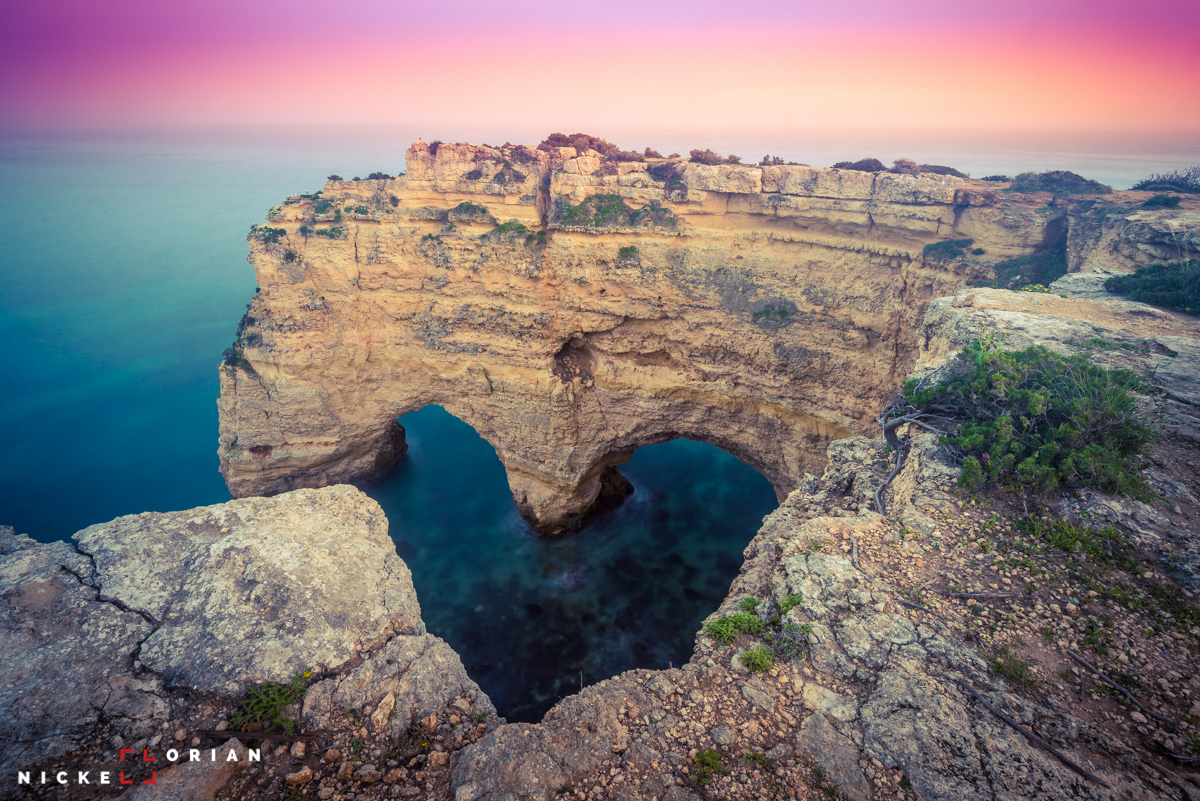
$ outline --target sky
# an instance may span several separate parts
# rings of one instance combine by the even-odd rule
[[[751,0],[735,3],[622,0],[588,3],[541,0],[512,3],[465,0],[17,0],[0,27],[0,129],[90,129],[222,125],[404,124],[430,127],[429,140],[487,127],[499,130],[706,130],[741,136],[759,130],[818,128],[965,129],[1200,133],[1200,46],[1200,4],[1193,0],[1007,0],[991,3],[933,0],[923,2]]]

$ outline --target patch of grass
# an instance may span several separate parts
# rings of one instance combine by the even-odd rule
[[[766,754],[752,749],[747,751],[743,758],[746,761],[769,769],[773,769],[775,765],[775,760],[765,755]]]
[[[690,776],[692,780],[700,784],[707,784],[711,782],[713,777],[719,775],[729,775],[729,770],[724,766],[720,754],[712,748],[695,754],[694,761],[697,769],[696,773]]]
[[[345,232],[343,228],[339,226],[335,227],[320,229],[311,229],[310,231],[313,235],[329,239],[341,239]]]
[[[638,254],[638,247],[631,245],[621,247],[618,252],[618,256],[619,260],[623,261],[635,258]]]
[[[927,257],[941,261],[948,261],[965,255],[963,250],[974,243],[971,238],[956,240],[947,240],[925,245],[922,252]]]
[[[1191,259],[1173,264],[1153,264],[1142,267],[1131,274],[1111,277],[1105,281],[1105,289],[1109,292],[1140,302],[1195,316],[1200,316],[1200,259]]]
[[[741,633],[754,635],[762,633],[766,628],[766,623],[752,613],[742,612],[720,618],[704,625],[704,632],[718,643],[728,645],[734,642]]]
[[[799,593],[794,594],[790,594],[785,597],[784,601],[780,603],[780,614],[785,615],[794,608],[802,604],[804,601],[803,595]]]
[[[303,673],[296,673],[289,682],[281,684],[269,682],[250,688],[245,699],[241,701],[230,723],[230,729],[237,731],[251,731],[251,727],[257,726],[256,731],[282,733],[290,735],[297,733],[299,724],[285,713],[286,708],[302,699],[312,674],[310,670]]]
[[[1007,646],[1002,646],[995,651],[989,661],[998,674],[1004,677],[1016,685],[1027,688],[1036,687],[1036,681],[1033,677],[1030,663]]]
[[[1111,194],[1112,188],[1069,171],[1048,171],[1040,173],[1030,172],[1021,173],[1012,181],[1008,191],[1024,193],[1043,191],[1058,194]]]
[[[1178,208],[1182,199],[1177,196],[1165,194],[1156,194],[1142,203],[1142,206],[1148,208],[1164,208],[1171,209]]]
[[[509,221],[500,224],[488,234],[489,237],[500,238],[513,238],[528,233],[528,228],[522,223],[518,221]]]
[[[826,771],[819,767],[815,766],[811,768],[811,775],[810,786],[822,793],[827,797],[833,799],[839,798],[842,795],[840,787],[835,783],[831,781]]]
[[[526,246],[532,245],[543,246],[546,242],[546,231],[543,229],[536,232],[527,234],[525,241]]]
[[[739,661],[753,672],[758,673],[769,673],[775,665],[775,655],[766,645],[759,645],[741,654]]]
[[[915,381],[906,382],[902,391],[911,406],[958,422],[958,432],[942,438],[965,458],[973,458],[967,480],[959,479],[960,488],[970,492],[986,485],[1004,488],[1022,487],[1048,492],[1062,485],[1094,488],[1107,493],[1148,500],[1154,497],[1140,471],[1145,461],[1143,451],[1153,436],[1134,397],[1142,382],[1129,370],[1109,371],[1092,364],[1084,353],[1065,358],[1040,345],[1019,351],[1002,351],[994,337],[979,338],[961,351],[950,366],[950,375],[934,386],[923,387]]]
[[[763,321],[787,321],[790,311],[787,307],[783,306],[768,305],[768,306],[758,311],[752,312],[752,321],[756,322]]]
[[[1130,541],[1122,532],[1110,526],[1095,529],[1057,518],[1030,518],[1017,519],[1015,525],[1016,529],[1046,543],[1059,550],[1075,553],[1085,553],[1094,558],[1110,561],[1122,569],[1133,569],[1134,565],[1130,556]]]

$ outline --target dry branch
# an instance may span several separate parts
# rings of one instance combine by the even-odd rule
[[[1130,692],[1100,671],[1075,652],[1068,650],[1067,653],[1076,661],[1093,672],[1098,677],[1117,690],[1124,694],[1138,709],[1157,720],[1173,727],[1178,726],[1176,722],[1157,714],[1140,703]]]
[[[959,679],[959,684],[984,705],[986,709],[1020,733],[1028,740],[1051,754],[1078,774],[1106,788],[1111,789],[1104,781],[1078,765],[1037,735],[1027,730],[1009,716],[993,705],[968,683],[963,679]]]

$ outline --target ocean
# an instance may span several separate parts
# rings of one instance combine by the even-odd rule
[[[0,336],[9,358],[0,410],[9,427],[0,447],[0,522],[43,542],[64,539],[87,525],[134,512],[180,510],[230,499],[217,470],[217,365],[256,286],[244,239],[250,225],[288,194],[319,189],[327,174],[398,173],[414,131],[332,130],[192,131],[156,134],[0,134]],[[624,506],[598,519],[578,535],[552,540],[534,537],[517,515],[498,459],[472,429],[435,406],[405,416],[410,451],[396,476],[369,492],[384,507],[399,553],[409,562],[428,629],[455,647],[473,677],[510,720],[537,720],[558,698],[629,668],[677,665],[689,658],[698,624],[720,603],[741,563],[741,552],[776,502],[770,486],[758,473],[712,446],[682,440],[639,450],[622,470],[636,488]],[[983,174],[1047,168],[1071,169],[1123,189],[1150,172],[1200,164],[1200,148],[1189,138],[1071,137],[957,141],[944,132],[922,144],[843,136],[827,132],[747,140],[727,137],[716,144],[757,161],[758,149],[814,165],[872,155],[888,161],[903,156]],[[686,150],[684,135],[666,133],[620,144]],[[505,132],[473,141],[522,138]]]

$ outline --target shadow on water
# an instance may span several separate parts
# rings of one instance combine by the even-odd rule
[[[503,469],[492,448],[467,425],[437,406],[428,406],[403,418],[410,450],[397,474],[369,492],[386,511],[397,550],[411,568],[427,629],[458,651],[469,673],[510,721],[536,722],[562,697],[588,685],[633,668],[662,668],[687,662],[701,621],[719,605],[741,565],[743,550],[777,502],[771,485],[760,474],[714,446],[683,440],[641,448],[621,470],[635,485],[635,493],[619,508],[598,518],[578,534],[556,539],[537,538],[516,512]]]

